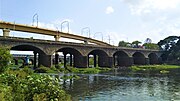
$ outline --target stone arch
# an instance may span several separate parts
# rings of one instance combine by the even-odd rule
[[[131,59],[128,54],[124,51],[117,51],[113,54],[114,60],[114,66],[128,66],[132,65],[132,63]]]
[[[12,46],[11,49],[12,50],[27,51],[33,51],[43,54],[47,54],[42,50],[44,49],[39,48],[39,47],[27,44],[20,44],[18,45]]]
[[[51,55],[47,55],[44,50],[36,46],[27,44],[17,44],[19,45],[15,45],[11,47],[11,50],[26,51],[33,51],[34,53],[34,57],[35,57],[34,60],[37,60],[35,58],[37,58],[37,52],[38,54],[38,66],[42,65],[48,67],[52,66],[51,65],[51,60],[52,62],[51,57]],[[34,67],[34,68],[37,67],[35,62]]]
[[[151,53],[148,55],[149,59],[149,64],[158,64],[159,62],[158,57],[155,53]]]
[[[133,57],[134,65],[145,65],[146,63],[146,59],[144,55],[145,54],[143,54],[140,52],[136,52],[132,55]]]
[[[109,67],[109,63],[108,65],[109,61],[108,62],[109,58],[108,60],[108,55],[104,50],[98,49],[93,49],[95,50],[91,50],[88,54],[88,62],[89,60],[89,55],[93,55],[94,60],[93,58],[94,62],[94,67],[96,67],[96,63],[97,63],[99,67]]]
[[[72,61],[73,62],[72,66],[75,67],[87,67],[87,63],[86,59],[87,61],[86,57],[83,56],[80,51],[74,48],[68,47],[65,47],[61,48],[55,52],[63,52],[64,58],[64,65],[65,67],[67,62],[66,61],[66,55],[69,54],[70,54],[70,59],[71,57],[70,61],[70,65]],[[56,58],[55,61],[57,60]]]

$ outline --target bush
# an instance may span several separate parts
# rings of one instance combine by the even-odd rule
[[[57,72],[57,70],[55,70],[55,68],[44,67],[44,66],[41,66],[35,69],[35,71],[34,71],[35,73],[56,73]],[[54,69],[54,70],[53,70]]]
[[[38,101],[69,101],[71,100],[69,95],[63,90],[59,84],[59,81],[57,80],[52,79],[50,76],[41,75],[37,74],[30,75],[25,77],[26,78],[19,78],[15,75],[11,74],[1,74],[0,77],[0,95],[1,101]]]
[[[7,49],[9,48],[3,47],[5,48],[0,48],[0,73],[1,73],[7,70],[9,63],[9,62],[12,58],[11,53],[10,55],[10,50]]]

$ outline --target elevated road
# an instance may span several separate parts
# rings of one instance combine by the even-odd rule
[[[61,32],[56,30],[53,30],[42,28],[37,27],[33,26],[25,25],[21,24],[17,24],[8,22],[0,21],[0,29],[7,29],[15,31],[27,32],[30,33],[47,35],[57,37],[61,37],[65,38],[78,40],[86,42],[94,43],[95,44],[105,46],[111,46],[110,44],[97,40],[90,38],[81,36],[68,33]]]

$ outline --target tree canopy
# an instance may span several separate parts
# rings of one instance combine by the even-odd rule
[[[157,44],[153,43],[144,43],[143,46],[145,46],[146,49],[154,49],[158,50],[159,48],[159,46]]]
[[[179,41],[180,37],[178,36],[170,36],[164,39],[165,40],[160,40],[158,43],[158,44],[160,48],[160,49],[164,51],[164,57],[167,59],[165,60],[174,61],[179,61],[180,59],[180,39]]]
[[[131,43],[123,41],[119,41],[119,42],[118,46],[121,47],[130,47],[131,45]]]

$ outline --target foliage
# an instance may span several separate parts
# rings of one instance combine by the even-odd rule
[[[164,60],[173,61],[179,61],[180,59],[180,39],[179,41],[180,37],[176,36],[170,36],[164,39],[165,40],[160,40],[160,42],[158,42],[158,44],[161,50],[163,50],[164,54]]]
[[[153,43],[144,43],[143,46],[145,46],[146,49],[154,49],[158,50],[159,48],[159,46],[157,44]]]
[[[173,69],[180,68],[180,66],[174,65],[140,65],[138,66],[131,66],[130,68],[134,71],[140,71],[153,70],[160,70],[160,71],[164,70]]]
[[[70,68],[68,69],[72,71],[70,72],[76,73],[89,74],[96,74],[102,72],[106,72],[112,70],[109,68],[103,68],[97,67],[95,68]]]
[[[118,46],[121,47],[130,47],[131,45],[131,43],[123,41],[119,41]]]
[[[7,68],[11,59],[12,59],[12,57],[8,48],[4,47],[5,48],[0,48],[0,73],[4,72]]]
[[[55,73],[60,72],[54,67],[50,67],[52,68],[41,66],[37,68],[36,68],[34,72],[37,73]]]
[[[139,44],[143,43],[139,41],[133,41],[132,44],[135,48],[138,48]]]
[[[161,49],[165,51],[166,51],[170,50],[176,43],[178,39],[179,41],[179,37],[177,36],[170,36],[164,39],[159,41],[158,44]]]
[[[18,77],[20,76],[16,75],[20,73],[7,74],[9,73],[5,73],[0,75],[0,95],[1,101],[70,101],[70,96],[64,92],[59,84],[59,82],[56,78],[55,80],[50,77],[51,76],[44,75],[34,74],[22,77]]]

